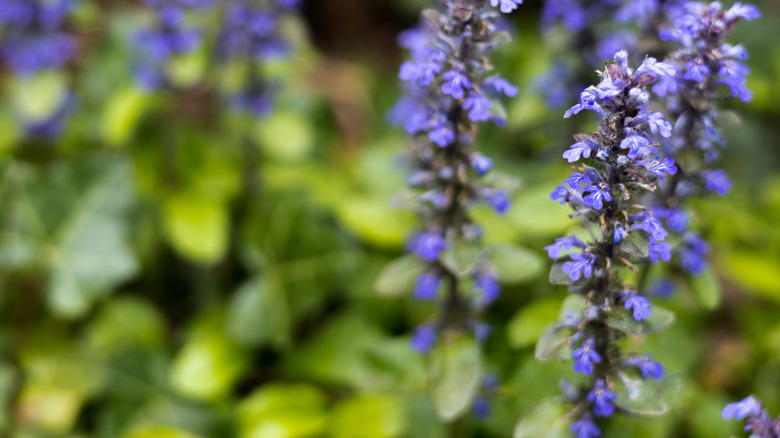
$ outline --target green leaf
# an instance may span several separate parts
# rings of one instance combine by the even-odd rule
[[[646,415],[662,415],[668,411],[669,406],[668,402],[675,398],[680,386],[679,379],[671,375],[664,376],[661,380],[639,378],[635,379],[623,373],[619,373],[618,378],[612,380],[613,385],[611,389],[616,395],[615,405],[633,414]]]
[[[16,77],[15,82],[10,88],[15,109],[23,119],[31,121],[42,121],[48,118],[58,110],[67,97],[68,89],[68,80],[63,72],[51,70],[43,72],[27,78]]]
[[[556,399],[548,399],[529,409],[521,416],[514,430],[513,438],[570,438],[570,433],[568,429],[569,423],[567,416],[569,410],[565,404]]]
[[[722,297],[722,293],[719,282],[711,270],[707,268],[699,274],[688,276],[689,280],[690,290],[695,301],[703,308],[709,310],[713,310],[719,307]]]
[[[560,285],[567,286],[573,284],[573,282],[570,277],[569,274],[563,271],[563,263],[571,260],[567,257],[556,259],[550,269],[549,278],[550,283],[554,285]]]
[[[628,236],[621,240],[617,249],[627,257],[630,258],[634,257],[638,258],[645,259],[649,256],[649,237],[645,232],[641,231],[637,232],[632,232],[628,234]]]
[[[654,333],[661,330],[671,324],[675,319],[674,313],[660,306],[653,304],[651,308],[651,317],[638,321],[633,318],[633,313],[630,309],[618,308],[612,309],[609,313],[606,320],[607,325],[628,334],[634,335]]]
[[[554,187],[558,182],[553,182],[549,185],[541,185],[524,189],[513,201],[513,207],[507,214],[507,219],[519,230],[525,235],[535,237],[553,235],[557,235],[576,224],[568,216],[571,210],[567,207],[551,201],[549,197],[551,191],[550,187]],[[534,108],[535,114],[539,112]]]
[[[267,342],[278,345],[283,345],[289,343],[290,318],[287,300],[284,291],[277,280],[271,274],[261,277],[252,279],[240,286],[231,299],[227,314],[226,332],[235,341],[243,344],[256,346]]]
[[[534,344],[541,336],[544,332],[546,326],[556,319],[561,303],[560,299],[553,298],[533,302],[526,306],[516,313],[507,326],[506,330],[509,343],[513,348],[523,348]]]
[[[374,284],[374,288],[379,295],[389,297],[395,297],[409,294],[414,288],[416,278],[420,275],[425,272],[425,267],[417,257],[410,255],[405,255],[390,262],[379,274]]]
[[[523,282],[534,278],[541,272],[543,265],[543,259],[535,252],[523,247],[509,244],[497,244],[486,248],[489,260],[497,272],[499,281],[505,284],[514,284]]]
[[[129,87],[116,92],[107,103],[103,113],[102,129],[103,137],[108,144],[114,146],[123,145],[129,140],[149,102],[149,96],[134,87]]]
[[[780,282],[780,270],[776,267],[780,266],[780,259],[775,251],[735,250],[722,254],[723,259],[719,264],[725,274],[733,281],[744,288],[748,292],[780,302],[780,290],[777,286]]]
[[[334,438],[394,438],[402,435],[405,428],[405,421],[402,403],[398,398],[386,395],[372,394],[362,394],[347,399],[339,403],[334,409],[330,436]]]
[[[228,213],[225,201],[217,198],[194,193],[181,193],[169,196],[164,205],[164,224],[168,240],[181,255],[196,262],[207,264],[213,264],[222,259],[227,249],[228,239]]]
[[[270,437],[301,438],[322,436],[325,431],[328,418],[325,411],[326,405],[326,398],[324,394],[313,386],[302,384],[283,384],[275,383],[266,385],[255,391],[238,403],[236,418],[239,438]]]
[[[440,418],[445,421],[452,421],[460,416],[469,408],[479,388],[482,376],[482,361],[479,347],[475,339],[471,336],[463,334],[458,334],[437,345],[430,354],[430,371],[431,379],[430,392],[432,401]]]
[[[256,123],[255,134],[263,153],[273,160],[284,162],[301,162],[309,155],[314,145],[315,137],[311,122],[298,112],[286,111],[277,111],[262,123]]]
[[[380,197],[356,196],[351,196],[340,201],[337,206],[337,214],[344,225],[367,242],[385,248],[393,248],[400,247],[414,227],[414,217],[410,212],[400,211],[389,206],[389,200]]]
[[[206,72],[208,61],[208,57],[204,50],[197,50],[189,53],[173,57],[169,62],[166,69],[169,77],[174,86],[181,88],[189,88],[194,86],[204,78]]]
[[[2,241],[2,257],[11,265],[18,267],[33,265],[47,270],[47,297],[50,308],[58,316],[71,318],[83,315],[99,297],[108,292],[116,285],[134,275],[138,268],[138,263],[127,242],[129,235],[125,219],[127,210],[133,198],[131,172],[126,163],[116,160],[92,159],[69,165],[63,163],[50,167],[45,175],[37,173],[34,169],[19,165],[14,168],[14,183],[18,184],[10,201],[12,205],[6,212]]]
[[[570,338],[572,334],[572,329],[565,327],[561,327],[556,323],[551,323],[546,328],[537,342],[534,355],[536,359],[541,361],[555,359],[566,359],[570,358],[569,346]]]
[[[169,375],[170,386],[178,393],[189,398],[200,401],[215,401],[223,398],[230,394],[234,385],[241,376],[249,360],[249,356],[246,350],[233,342],[222,332],[211,330],[205,330],[192,337],[178,353],[172,363]]]
[[[478,248],[472,245],[458,242],[450,248],[441,253],[440,262],[451,272],[461,279],[468,278],[471,274],[479,257],[480,253]]]
[[[116,297],[104,305],[90,326],[87,337],[90,347],[101,355],[111,355],[136,348],[153,348],[162,347],[165,336],[165,324],[162,316],[151,304],[140,298],[132,297]]]
[[[128,430],[129,431],[122,435],[122,438],[198,438],[197,436],[183,430],[176,428],[161,425],[145,424],[140,424]]]
[[[569,294],[563,301],[560,308],[559,317],[560,320],[563,320],[567,312],[572,312],[578,315],[582,313],[585,308],[586,302],[585,298],[583,296],[576,294]]]

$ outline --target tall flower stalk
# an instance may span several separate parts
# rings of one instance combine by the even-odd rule
[[[497,30],[497,19],[517,8],[520,0],[443,0],[439,9],[425,10],[420,28],[403,33],[399,42],[410,51],[411,59],[402,64],[399,76],[405,82],[406,93],[393,110],[392,118],[411,135],[410,161],[412,166],[407,183],[418,192],[417,212],[420,219],[420,229],[411,236],[407,248],[416,273],[412,292],[417,299],[437,302],[439,312],[414,330],[411,345],[418,352],[427,353],[441,344],[442,348],[463,346],[458,353],[441,355],[451,357],[464,353],[474,366],[467,366],[468,379],[456,378],[457,371],[447,371],[447,358],[432,379],[439,379],[438,389],[433,389],[434,403],[443,419],[452,420],[476,399],[481,382],[477,343],[489,335],[489,327],[478,318],[482,309],[495,300],[500,291],[497,274],[480,245],[482,230],[471,218],[470,207],[486,202],[500,215],[509,208],[507,191],[486,185],[481,179],[492,168],[492,160],[478,152],[474,144],[480,124],[487,122],[503,125],[498,99],[503,96],[514,97],[519,90],[495,73],[491,60],[494,47],[510,39],[507,33]],[[457,388],[467,397],[449,396],[448,387]],[[485,414],[485,401],[481,399],[476,413]]]
[[[688,199],[713,193],[724,196],[732,185],[724,170],[711,168],[725,143],[718,126],[721,118],[719,103],[732,98],[748,103],[753,96],[745,84],[749,69],[743,62],[749,57],[743,46],[724,42],[740,18],[751,20],[759,17],[760,13],[754,6],[735,3],[729,10],[723,10],[717,1],[710,4],[689,2],[683,6],[687,12],[678,16],[674,21],[675,28],[662,32],[662,38],[676,42],[680,47],[668,56],[666,62],[675,66],[677,74],[663,79],[652,88],[655,93],[666,98],[667,114],[674,124],[674,134],[663,143],[665,155],[674,159],[680,171],[652,195],[652,210],[655,216],[681,237],[673,252],[681,268],[695,275],[706,269],[708,245],[697,233],[689,229],[689,215],[685,208]]]
[[[669,234],[640,201],[645,193],[655,190],[657,181],[677,172],[674,160],[657,158],[658,146],[649,140],[652,133],[671,136],[671,125],[661,114],[648,109],[650,84],[674,75],[674,67],[647,57],[635,72],[628,66],[628,54],[621,50],[600,74],[601,82],[584,90],[578,104],[565,112],[567,118],[585,109],[597,113],[601,120],[597,132],[575,135],[576,143],[562,155],[571,163],[576,163],[574,173],[552,192],[551,198],[573,207],[572,217],[580,218],[590,238],[583,240],[572,235],[558,239],[545,248],[555,261],[550,275],[551,283],[568,285],[572,295],[565,301],[561,321],[548,327],[537,346],[536,355],[539,359],[571,357],[574,371],[587,377],[582,385],[564,384],[564,395],[574,406],[568,417],[571,422],[570,431],[578,438],[600,437],[602,424],[617,411],[632,413],[658,413],[663,411],[656,381],[662,377],[665,368],[647,355],[623,351],[619,342],[626,337],[658,330],[672,320],[670,312],[650,304],[643,290],[635,288],[626,279],[626,270],[635,271],[638,264],[669,261],[671,248],[664,240]],[[562,257],[562,251],[573,251]]]

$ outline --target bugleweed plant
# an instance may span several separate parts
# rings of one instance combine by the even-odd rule
[[[495,270],[480,248],[482,229],[470,218],[469,209],[478,203],[487,203],[500,215],[510,207],[507,192],[487,185],[480,179],[492,168],[492,161],[477,151],[474,142],[480,124],[488,121],[503,124],[493,99],[516,96],[518,89],[495,73],[490,59],[495,46],[509,39],[507,33],[497,30],[498,12],[509,13],[521,2],[517,0],[444,0],[441,9],[430,9],[423,12],[424,21],[419,28],[401,35],[401,44],[411,52],[411,59],[402,65],[399,76],[406,84],[406,95],[394,109],[394,119],[412,135],[410,161],[413,167],[406,182],[419,193],[418,213],[422,227],[411,238],[406,250],[415,257],[404,262],[413,264],[412,272],[420,271],[414,281],[414,295],[417,299],[437,302],[439,312],[414,330],[411,347],[422,353],[433,352],[431,364],[433,400],[442,418],[452,421],[468,406],[480,386],[478,343],[488,336],[490,328],[480,320],[479,313],[499,296],[500,288]],[[453,361],[453,356],[463,357],[455,360],[468,365],[465,369]],[[485,412],[484,403],[480,403],[479,412]]]
[[[628,337],[659,330],[673,320],[671,313],[659,307],[652,307],[643,290],[638,290],[628,282],[625,271],[635,271],[637,264],[669,261],[671,248],[664,240],[669,234],[639,201],[644,193],[655,190],[657,181],[677,172],[673,159],[655,157],[659,145],[648,142],[650,133],[659,133],[665,137],[671,136],[671,125],[662,114],[648,110],[650,96],[648,89],[651,84],[676,73],[673,67],[648,56],[635,72],[628,66],[628,54],[621,50],[600,74],[601,83],[583,90],[579,103],[565,113],[567,118],[584,110],[595,112],[601,119],[597,132],[575,135],[576,143],[562,155],[571,163],[577,163],[573,174],[552,192],[551,198],[573,207],[572,217],[580,219],[589,239],[571,235],[561,238],[545,248],[555,261],[550,274],[550,282],[568,286],[572,295],[564,302],[560,321],[549,326],[537,344],[536,357],[541,360],[569,357],[574,361],[573,370],[586,378],[576,383],[565,381],[562,385],[564,398],[572,407],[561,422],[549,426],[548,433],[563,434],[563,424],[570,422],[569,431],[578,438],[597,437],[609,417],[620,411],[628,413],[659,414],[666,410],[659,382],[664,372],[663,366],[648,355],[627,351],[622,341]],[[538,427],[532,414],[518,425],[516,436],[534,436]],[[573,251],[567,255],[561,256],[562,251]]]

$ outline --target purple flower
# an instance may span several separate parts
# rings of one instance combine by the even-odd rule
[[[602,356],[595,350],[594,341],[593,339],[588,339],[583,342],[579,348],[573,351],[571,356],[574,361],[573,367],[574,371],[588,375],[592,374],[593,370],[593,363],[602,363]]]
[[[601,436],[601,431],[595,424],[589,414],[585,414],[575,422],[570,425],[569,430],[574,434],[576,438],[593,438]]]
[[[491,208],[493,208],[499,215],[503,215],[509,208],[511,204],[507,196],[506,190],[500,189],[483,189],[482,192]]]
[[[651,160],[645,160],[638,164],[646,168],[649,172],[653,173],[661,179],[665,178],[663,172],[672,175],[676,174],[677,168],[674,164],[674,160],[668,157],[664,158],[662,162],[657,156]]]
[[[486,304],[490,304],[497,298],[501,290],[494,273],[484,272],[476,277],[475,282],[475,288],[482,293],[482,301]]]
[[[592,152],[593,151],[598,148],[598,144],[592,140],[589,139],[575,143],[570,148],[570,149],[563,153],[563,158],[567,159],[569,163],[577,162],[582,157],[589,158]]]
[[[593,266],[596,261],[596,256],[590,253],[573,253],[568,256],[574,261],[568,261],[563,263],[562,268],[563,272],[567,273],[572,281],[578,281],[583,274],[585,278],[590,278],[593,270]]]
[[[761,12],[755,6],[747,4],[743,4],[737,1],[725,14],[724,18],[727,20],[734,20],[739,17],[743,18],[748,21],[755,19],[761,18]]]
[[[687,72],[683,75],[684,79],[691,80],[697,82],[704,82],[711,72],[708,66],[704,62],[701,58],[696,58],[686,63],[684,67]]]
[[[652,76],[656,79],[660,79],[666,76],[675,76],[676,70],[672,65],[662,62],[657,62],[656,58],[647,57],[636,71],[637,76],[644,74]]]
[[[640,371],[644,379],[652,378],[658,380],[663,376],[664,368],[660,363],[652,361],[650,355],[640,355],[625,359],[625,363],[632,366],[636,366]]]
[[[614,226],[614,234],[613,241],[614,243],[618,243],[624,238],[628,235],[628,233],[623,225],[615,221]]]
[[[444,73],[443,78],[446,82],[441,87],[443,93],[457,99],[462,99],[465,95],[464,89],[472,89],[472,84],[468,77],[457,69],[453,69]]]
[[[709,251],[709,246],[701,237],[694,233],[686,233],[682,240],[682,244],[677,250],[681,260],[681,267],[692,274],[696,275],[703,271],[707,264],[707,255]]]
[[[518,93],[518,88],[510,83],[506,80],[497,76],[493,76],[483,81],[483,87],[491,89],[496,93],[501,93],[508,97],[515,97]]]
[[[611,403],[616,399],[616,395],[607,388],[604,379],[598,379],[593,388],[587,395],[587,400],[593,403],[593,411],[595,415],[605,417],[611,416],[614,412],[614,407]]]
[[[491,407],[490,403],[485,397],[479,396],[474,401],[471,410],[473,415],[479,419],[483,420],[490,416]]]
[[[491,6],[495,7],[500,6],[501,12],[505,13],[509,13],[516,9],[518,5],[522,4],[523,0],[490,0]]]
[[[671,248],[669,243],[663,242],[651,241],[649,247],[649,257],[653,263],[657,263],[659,259],[665,261],[669,261],[671,257]]]
[[[416,280],[416,285],[414,291],[414,296],[419,299],[424,300],[435,300],[440,284],[440,277],[436,271],[429,271],[418,276]]]
[[[648,112],[644,114],[644,118],[653,134],[660,132],[663,137],[667,138],[672,135],[672,126],[670,122],[664,120],[664,116],[659,112]]]
[[[565,204],[568,200],[569,194],[569,190],[565,186],[561,185],[555,188],[553,192],[551,192],[550,199],[554,201],[560,199],[560,203],[561,205]]]
[[[429,139],[440,147],[445,147],[453,143],[456,137],[455,132],[450,122],[445,122],[437,127],[431,130],[428,134]]]
[[[425,324],[417,327],[414,330],[410,344],[413,349],[420,353],[428,353],[438,341],[438,338],[434,324]]]
[[[741,420],[747,417],[753,417],[762,415],[763,408],[760,402],[755,397],[751,395],[738,402],[728,404],[722,411],[722,419],[727,420],[732,419]]]
[[[472,167],[480,176],[485,174],[492,168],[493,162],[492,160],[477,152],[474,152],[470,157],[470,162]]]
[[[668,236],[668,232],[663,227],[659,221],[655,218],[651,211],[646,211],[632,217],[632,220],[637,220],[641,221],[640,224],[634,225],[631,229],[641,229],[650,234],[652,238],[659,241],[664,239]]]
[[[603,208],[603,200],[612,201],[612,195],[611,197],[609,186],[604,183],[600,183],[597,185],[590,185],[585,188],[583,192],[592,192],[583,198],[585,204],[591,206],[595,209],[599,210]]]
[[[726,176],[726,172],[723,170],[707,170],[701,172],[701,175],[704,180],[706,189],[711,192],[715,192],[721,196],[725,196],[732,186],[731,180]]]
[[[555,243],[543,248],[548,251],[549,257],[554,259],[559,257],[562,250],[568,251],[572,249],[572,247],[576,247],[584,249],[586,245],[573,235],[570,235],[566,237],[556,238]]]
[[[649,301],[644,297],[636,293],[636,291],[624,291],[623,294],[625,301],[624,307],[627,309],[633,309],[633,316],[635,320],[639,321],[651,317],[651,306]]]
[[[418,257],[432,262],[437,260],[439,257],[441,252],[445,250],[447,246],[446,242],[442,236],[438,233],[433,231],[429,231],[431,232],[419,233],[414,236],[407,248],[409,251],[414,252]]]
[[[492,102],[481,94],[477,92],[472,91],[464,101],[462,105],[462,109],[469,110],[469,119],[475,122],[490,120],[491,114],[489,110],[492,106]]]
[[[651,144],[649,140],[643,136],[632,133],[620,142],[620,149],[629,149],[629,158],[635,158],[639,155],[641,150]]]

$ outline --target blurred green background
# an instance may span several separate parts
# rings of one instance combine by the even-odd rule
[[[198,61],[179,68],[181,90],[146,94],[133,85],[128,37],[149,17],[132,1],[84,0],[73,20],[83,55],[65,74],[39,77],[33,85],[1,72],[0,119],[0,437],[66,437],[179,438],[206,437],[301,438],[435,438],[453,435],[437,418],[426,396],[426,359],[407,348],[410,330],[436,310],[404,296],[382,296],[373,291],[378,272],[403,251],[403,242],[416,223],[413,212],[395,207],[405,174],[396,157],[406,148],[406,134],[387,124],[385,114],[400,94],[396,71],[404,55],[395,46],[396,33],[415,24],[422,0],[309,0],[302,16],[284,24],[296,47],[291,58],[271,65],[266,73],[283,83],[274,115],[258,121],[231,111],[214,93],[217,75],[199,70]],[[726,437],[739,434],[740,424],[720,420],[722,406],[754,392],[774,412],[780,401],[780,105],[780,5],[769,1],[759,4],[765,15],[758,21],[740,24],[729,41],[744,42],[751,54],[753,103],[733,105],[741,120],[725,128],[729,143],[722,161],[736,183],[728,197],[697,201],[695,223],[713,245],[711,275],[697,281],[672,272],[680,291],[662,304],[679,315],[670,329],[632,342],[629,347],[653,354],[681,379],[682,388],[668,415],[653,419],[617,417],[605,437]],[[552,64],[555,42],[543,41],[538,26],[540,3],[530,1],[512,16],[515,40],[498,51],[496,64],[501,74],[522,87],[520,96],[507,103],[507,127],[484,127],[477,142],[501,170],[523,180],[504,218],[478,208],[473,215],[487,227],[486,242],[512,242],[528,249],[526,269],[485,315],[495,331],[485,346],[487,368],[501,379],[489,419],[466,418],[459,426],[460,437],[507,437],[522,411],[557,392],[559,377],[572,375],[569,362],[535,362],[532,349],[543,328],[555,318],[566,291],[547,282],[549,262],[542,248],[577,224],[547,195],[568,173],[559,155],[570,143],[569,133],[593,129],[589,117],[564,121],[561,110],[548,110],[531,82]],[[73,82],[79,101],[60,142],[24,141],[15,119],[23,111],[46,111],[64,81]]]

